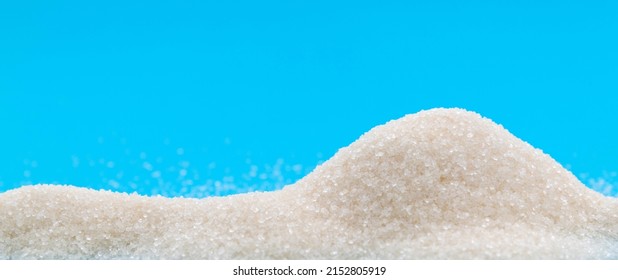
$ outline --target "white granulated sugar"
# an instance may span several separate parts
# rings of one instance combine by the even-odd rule
[[[99,259],[137,258],[144,259],[327,259],[332,258],[355,259],[475,259],[480,258],[523,259],[618,259],[618,199],[604,196],[587,188],[549,156],[520,140],[501,127],[477,114],[458,109],[434,109],[407,116],[372,129],[298,182],[279,191],[197,199],[146,197],[64,186],[30,186],[0,194],[0,259],[40,258]]]

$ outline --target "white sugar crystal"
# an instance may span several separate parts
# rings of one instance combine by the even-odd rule
[[[497,258],[501,259],[540,258],[561,259],[618,259],[618,199],[604,196],[587,188],[551,158],[512,135],[500,126],[476,114],[458,109],[435,109],[407,116],[372,129],[298,182],[279,191],[197,199],[147,197],[65,186],[28,186],[0,194],[0,259],[25,258],[115,259],[120,258],[161,259],[303,258],[386,259],[446,258],[455,259]],[[223,188],[228,183],[217,181],[214,185]],[[151,170],[152,166],[146,163],[143,168]]]
[[[144,162],[142,165],[143,168],[149,171],[151,171],[153,168],[152,164],[151,164],[148,162]]]

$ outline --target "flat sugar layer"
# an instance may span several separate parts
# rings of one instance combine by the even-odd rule
[[[458,109],[434,109],[413,114],[374,128],[349,146],[341,149],[330,159],[304,178],[280,191],[198,199],[147,197],[65,186],[28,186],[0,194],[0,259],[40,258],[81,259],[237,259],[321,259],[332,258],[355,259],[470,259],[483,258],[618,259],[618,199],[603,196],[587,188],[549,156],[517,138],[500,126],[477,114]]]

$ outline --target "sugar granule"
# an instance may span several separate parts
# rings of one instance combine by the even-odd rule
[[[552,158],[512,135],[507,130],[478,114],[459,109],[432,109],[403,117],[372,129],[349,146],[341,149],[330,159],[299,181],[279,191],[199,199],[147,197],[65,186],[27,186],[0,194],[0,259],[131,259],[402,259],[485,259],[618,259],[618,199],[604,196],[587,188]]]

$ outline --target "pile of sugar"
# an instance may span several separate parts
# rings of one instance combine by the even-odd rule
[[[301,180],[279,191],[197,199],[146,197],[64,186],[27,186],[0,195],[0,259],[42,258],[97,259],[271,259],[413,259],[540,258],[561,259],[618,259],[618,199],[604,196],[587,188],[546,154],[513,136],[503,128],[477,114],[458,109],[433,109],[404,117],[372,129]]]

